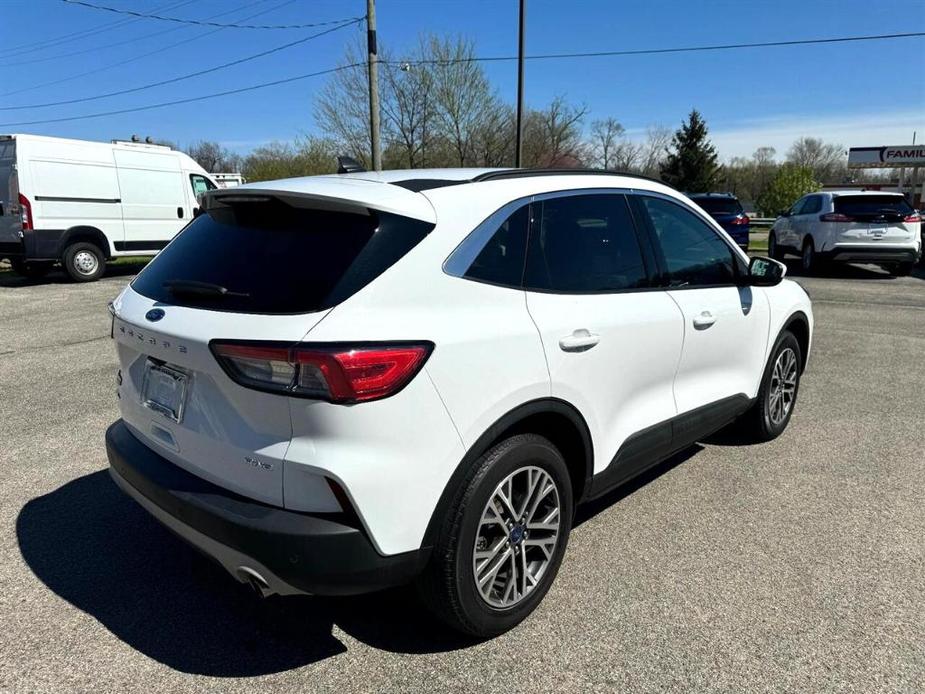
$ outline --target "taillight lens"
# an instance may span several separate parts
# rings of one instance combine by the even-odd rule
[[[824,214],[819,217],[820,221],[825,222],[851,222],[855,221],[853,217],[840,213],[834,213],[830,213]]]
[[[922,217],[917,213],[913,213],[903,218],[903,223],[918,223],[922,221]]]
[[[327,400],[338,403],[363,402],[387,397],[399,391],[418,373],[433,349],[432,343],[398,343],[343,345],[304,344],[289,347],[276,344],[213,341],[210,346],[214,354],[229,376],[243,386],[299,397]]]
[[[33,230],[33,220],[31,204],[27,197],[20,193],[18,196],[18,200],[20,209],[21,225],[22,230]]]
[[[746,215],[742,214],[733,219],[731,222],[732,225],[746,225],[750,223],[750,218]]]

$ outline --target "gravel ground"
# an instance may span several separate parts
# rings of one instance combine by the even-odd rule
[[[851,267],[821,278],[798,278],[813,296],[817,321],[814,350],[791,425],[781,438],[768,444],[740,448],[720,439],[693,448],[581,513],[560,575],[540,610],[522,626],[498,639],[477,643],[448,634],[421,612],[409,590],[350,599],[293,598],[259,601],[156,524],[108,480],[102,432],[118,416],[113,382],[116,365],[105,306],[138,267],[121,266],[118,275],[90,285],[68,284],[60,274],[34,285],[0,271],[0,634],[0,691],[317,691],[321,692],[450,691],[751,691],[917,692],[925,690],[925,462],[922,450],[925,397],[925,274],[895,280],[874,269]]]

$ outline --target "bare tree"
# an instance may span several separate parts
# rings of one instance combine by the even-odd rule
[[[647,128],[645,141],[641,145],[638,168],[639,173],[652,177],[658,177],[662,165],[667,155],[667,148],[672,138],[673,134],[670,128],[656,125]]]
[[[568,104],[564,96],[559,95],[545,109],[529,111],[525,120],[523,148],[525,165],[535,167],[570,167],[581,166],[586,155],[585,148],[581,140],[581,124],[588,110],[586,106],[573,106]]]
[[[370,160],[369,107],[367,68],[362,63],[366,62],[365,48],[355,44],[348,47],[339,65],[346,68],[332,74],[328,81],[316,96],[315,103],[315,116],[322,130],[335,142],[342,154],[347,154],[368,165]]]
[[[846,150],[842,145],[838,144],[825,143],[821,138],[803,137],[795,141],[788,151],[786,161],[800,167],[811,169],[815,180],[825,182],[843,178],[847,163]]]
[[[227,149],[217,142],[204,140],[196,143],[187,148],[186,153],[208,172],[234,172],[240,170],[242,163],[242,157],[238,154]]]
[[[620,144],[626,129],[612,116],[605,119],[594,121],[591,126],[591,153],[592,159],[597,166],[604,169],[614,168],[616,151]]]

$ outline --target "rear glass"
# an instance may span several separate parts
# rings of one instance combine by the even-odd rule
[[[725,214],[734,215],[741,214],[743,209],[738,200],[734,198],[706,197],[691,197],[693,201],[707,212],[711,214]]]
[[[164,303],[224,311],[277,314],[319,311],[336,305],[364,287],[399,260],[428,234],[434,225],[387,213],[358,214],[300,209],[275,199],[264,202],[243,202],[211,209],[196,218],[157,256],[131,284],[135,292]]]
[[[872,220],[881,219],[895,221],[899,221],[906,216],[911,214],[915,211],[903,197],[896,195],[852,195],[850,196],[839,196],[834,199],[834,211],[861,220],[867,219]]]

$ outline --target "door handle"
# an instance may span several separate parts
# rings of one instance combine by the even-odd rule
[[[570,335],[563,337],[559,340],[559,345],[562,350],[566,352],[581,352],[590,349],[599,343],[600,339],[600,335],[593,333],[586,329],[577,329]]]
[[[711,327],[716,321],[716,317],[709,311],[705,310],[693,317],[693,324],[696,329],[701,330]]]
[[[178,206],[177,209],[177,216],[182,219],[184,216],[184,211],[183,207]]]

